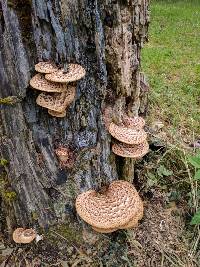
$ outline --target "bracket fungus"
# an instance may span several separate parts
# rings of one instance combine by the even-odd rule
[[[66,109],[69,104],[74,100],[76,91],[75,86],[73,82],[77,81],[85,76],[86,72],[84,68],[77,64],[68,64],[67,69],[59,69],[54,63],[50,62],[40,62],[35,65],[35,70],[40,72],[30,79],[30,84],[32,88],[45,92],[53,93],[51,94],[42,93],[37,97],[36,102],[38,105],[48,109],[48,114],[55,117],[62,118],[66,116]],[[68,85],[69,82],[71,82],[71,85]]]
[[[79,195],[76,200],[76,208],[77,212],[82,219],[92,226],[94,230],[99,232],[106,233],[115,231],[121,229],[131,228],[137,225],[138,220],[142,219],[143,215],[143,203],[134,186],[130,183],[122,180],[118,180],[111,183],[107,189],[103,192],[99,193],[94,190],[90,190]]]
[[[131,145],[119,142],[112,145],[112,149],[113,153],[114,153],[119,156],[124,157],[135,158],[133,159],[141,158],[146,154],[147,154],[149,149],[149,145],[147,141],[145,139],[145,141],[139,144],[135,145]]]
[[[136,129],[125,127],[124,125],[120,126],[112,122],[109,127],[109,133],[116,139],[124,143],[129,144],[138,144],[143,142],[147,139],[147,135],[145,131],[142,129]]]
[[[63,113],[67,107],[75,98],[75,91],[76,91],[74,86],[69,86],[68,84],[68,89],[60,94],[61,93],[56,93],[52,95],[44,93],[39,94],[39,95],[36,100],[36,102],[38,105],[51,110],[61,113]]]
[[[144,128],[145,124],[145,120],[143,118],[138,116],[139,117],[134,116],[136,117],[130,117],[126,115],[125,114],[122,118],[122,120],[125,126],[132,129],[140,129]]]
[[[138,116],[133,117],[129,117],[126,113],[122,114],[122,122],[118,124],[114,123],[113,118],[113,109],[111,106],[107,106],[104,110],[103,115],[105,125],[109,133],[116,139],[121,142],[113,143],[112,148],[113,153],[119,156],[132,158],[134,159],[143,157],[144,155],[148,153],[149,147],[147,140],[147,135],[144,129],[145,121],[142,117]]]
[[[14,230],[13,234],[13,238],[14,242],[19,243],[29,243],[33,241],[36,237],[36,233],[34,229],[26,229],[22,228],[18,228]]]
[[[64,69],[62,69],[50,74],[46,74],[45,77],[48,80],[54,82],[64,83],[73,82],[79,80],[85,76],[86,72],[84,68],[80,65],[76,64],[69,64],[68,66],[68,70],[66,73]]]
[[[58,70],[58,68],[54,63],[49,61],[50,62],[40,62],[35,65],[35,70],[40,73],[49,74]]]
[[[30,85],[35,89],[46,92],[56,92],[60,93],[67,90],[67,86],[66,84],[51,82],[45,79],[44,75],[40,73],[37,73],[30,81]]]
[[[60,118],[62,118],[66,116],[66,110],[65,110],[62,112],[57,112],[53,110],[48,109],[48,113],[52,116]]]

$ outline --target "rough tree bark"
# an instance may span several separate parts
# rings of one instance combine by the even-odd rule
[[[77,194],[82,191],[91,188],[97,188],[104,184],[120,178],[132,180],[134,163],[129,160],[122,160],[116,157],[110,150],[111,138],[106,129],[102,117],[102,110],[110,102],[115,103],[118,120],[122,108],[126,108],[131,115],[145,112],[147,88],[144,77],[140,73],[140,54],[141,48],[147,37],[149,14],[148,10],[149,0],[51,0],[0,0],[0,92],[1,102],[0,121],[1,125],[0,134],[0,157],[9,161],[1,166],[1,182],[1,209],[9,231],[16,225],[25,226],[38,224],[43,227],[68,220],[77,221],[74,210],[74,201]],[[68,109],[67,117],[63,119],[55,118],[48,115],[47,111],[36,105],[35,101],[38,93],[29,88],[29,80],[34,74],[34,64],[41,60],[50,60],[61,63],[66,60],[79,63],[86,68],[87,76],[77,84],[76,100]],[[59,163],[54,150],[58,145],[65,145],[74,153],[75,157],[73,168],[62,168]]]

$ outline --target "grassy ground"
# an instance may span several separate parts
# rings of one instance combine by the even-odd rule
[[[183,133],[185,139],[190,140],[194,133],[196,137],[200,136],[200,46],[200,1],[196,0],[190,1],[185,0],[179,1],[159,1],[153,0],[151,7],[151,21],[149,35],[149,42],[142,51],[142,67],[144,71],[148,76],[151,85],[150,106],[150,112],[153,119],[158,119],[164,121],[166,126],[171,133],[177,130]]]
[[[199,246],[200,235],[199,226],[193,227],[189,224],[193,214],[200,209],[200,188],[199,183],[193,179],[194,170],[188,160],[187,155],[195,152],[199,153],[199,149],[189,148],[189,144],[193,143],[200,139],[200,1],[196,0],[186,1],[188,0],[177,1],[167,0],[163,1],[159,0],[155,0],[151,2],[151,22],[149,32],[149,43],[147,43],[142,51],[142,69],[147,74],[151,87],[150,98],[150,108],[149,113],[150,123],[157,121],[162,122],[164,126],[156,137],[161,138],[168,143],[164,152],[158,151],[153,151],[148,157],[146,163],[141,166],[141,170],[145,175],[139,175],[147,178],[143,182],[146,192],[151,192],[154,196],[147,207],[146,216],[150,218],[152,228],[145,238],[148,239],[152,232],[157,233],[157,236],[152,236],[151,247],[156,251],[160,250],[160,256],[155,257],[155,266],[200,266],[200,244]],[[159,230],[159,225],[155,220],[155,216],[163,212],[165,215],[170,206],[176,208],[172,212],[170,221],[171,225],[168,234],[169,240],[164,240],[165,233]],[[148,247],[143,241],[143,256],[148,251]],[[146,230],[142,228],[141,235],[145,236]],[[152,216],[148,214],[151,209],[152,202],[153,204]],[[145,265],[139,264],[141,258],[138,258],[138,267]],[[148,261],[148,256],[145,256],[144,262]],[[160,205],[155,213],[157,203]],[[166,223],[169,217],[163,219]],[[145,222],[139,227],[144,227]],[[159,196],[156,201],[155,195]],[[180,251],[185,251],[181,255]],[[150,254],[154,255],[151,250]],[[146,266],[154,266],[150,264]],[[169,243],[173,240],[172,244]]]

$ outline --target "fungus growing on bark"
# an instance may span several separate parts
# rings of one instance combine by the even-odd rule
[[[65,110],[62,112],[57,112],[53,110],[48,109],[48,113],[52,116],[60,118],[66,117],[66,110]]]
[[[134,116],[136,117],[130,117],[126,115],[125,114],[122,118],[122,120],[125,126],[132,129],[142,129],[145,125],[145,120],[141,117],[137,116],[139,117]]]
[[[67,91],[62,92],[61,94],[59,93],[52,94],[52,95],[44,93],[39,94],[39,95],[36,100],[36,102],[38,105],[51,110],[61,113],[63,113],[69,104],[74,100],[75,96],[75,87],[68,85]]]
[[[123,126],[125,125],[119,126],[112,122],[109,127],[109,133],[116,139],[124,143],[129,144],[139,144],[143,142],[147,139],[147,135],[145,131],[142,129],[134,129]]]
[[[14,230],[13,234],[13,238],[14,242],[19,243],[29,243],[33,241],[36,237],[36,233],[34,229],[26,229],[22,228],[18,228]]]
[[[62,167],[72,168],[74,164],[74,155],[72,151],[68,148],[63,146],[59,146],[59,147],[55,149],[55,153],[57,156],[59,160]]]
[[[53,63],[49,61],[50,62],[40,62],[35,65],[35,70],[38,72],[46,74],[49,74],[58,70],[58,67]]]
[[[131,145],[123,143],[116,143],[112,145],[112,149],[113,153],[114,153],[119,156],[123,157],[127,157],[136,159],[137,158],[141,158],[146,154],[148,153],[149,147],[148,143],[145,139],[145,141],[139,144]]]
[[[90,190],[79,195],[76,200],[76,208],[77,212],[82,219],[92,226],[94,230],[98,231],[103,233],[115,231],[119,229],[124,229],[128,226],[134,227],[137,223],[143,216],[143,203],[136,190],[134,186],[127,181],[119,180],[111,183],[105,192],[99,193],[94,190]]]
[[[67,86],[66,84],[51,82],[45,79],[44,75],[40,73],[38,73],[30,80],[30,84],[33,88],[41,91],[50,92],[56,92],[60,93],[67,90]]]
[[[50,74],[46,74],[45,77],[48,80],[54,82],[64,83],[73,82],[79,80],[85,76],[86,72],[84,68],[80,65],[76,64],[69,64],[68,66],[68,70],[66,73],[64,69],[62,69]]]

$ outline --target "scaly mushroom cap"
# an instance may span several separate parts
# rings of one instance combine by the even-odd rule
[[[55,82],[59,82],[63,83],[73,82],[79,80],[84,77],[86,73],[85,69],[81,66],[77,64],[69,64],[68,66],[68,70],[65,74],[64,69],[62,69],[50,74],[46,74],[45,77],[47,80]]]
[[[40,62],[35,65],[35,70],[38,72],[46,74],[49,74],[58,70],[58,68],[54,63],[50,62]]]
[[[66,110],[65,110],[62,112],[57,112],[53,110],[48,109],[48,113],[52,116],[60,118],[66,117]]]
[[[21,228],[17,228],[13,233],[13,240],[17,243],[28,243],[32,242],[35,238],[36,237],[36,233],[34,229],[27,229]]]
[[[56,83],[48,81],[45,78],[41,73],[37,73],[30,81],[30,84],[33,88],[41,91],[50,92],[58,92],[60,93],[67,90],[67,85],[65,84]]]
[[[136,212],[134,217],[126,224],[117,228],[104,229],[100,228],[92,227],[93,229],[94,230],[100,233],[110,233],[116,231],[120,229],[131,229],[137,226],[138,225],[138,221],[142,219],[143,215],[143,203],[141,199],[139,199],[140,203],[139,205],[138,203],[138,211]]]
[[[142,129],[145,125],[145,120],[141,117],[130,117],[126,115],[125,114],[122,118],[124,125],[129,128],[134,129]]]
[[[36,100],[36,102],[38,105],[60,113],[63,113],[69,104],[74,101],[75,95],[75,91],[76,91],[74,86],[69,86],[68,84],[68,89],[60,94],[61,93],[56,93],[52,95],[43,93],[39,94],[39,95]]]
[[[147,135],[143,129],[133,129],[123,126],[119,126],[116,124],[112,122],[109,127],[109,131],[112,136],[116,139],[124,143],[129,144],[139,144],[143,142],[147,139]]]
[[[149,147],[148,142],[145,140],[144,142],[139,144],[133,145],[131,145],[123,143],[116,143],[112,145],[112,149],[113,153],[114,153],[119,156],[123,157],[136,158],[141,158],[146,154],[148,153]]]
[[[14,230],[13,235],[13,239],[15,243],[21,243],[21,236],[23,232],[25,229],[23,228],[18,228]]]
[[[21,243],[28,243],[32,242],[35,238],[36,237],[36,233],[34,229],[27,229],[23,231],[21,237]]]
[[[115,228],[119,228],[127,223],[137,215],[138,209],[143,208],[142,202],[136,190],[133,185],[128,182],[120,180],[121,181],[115,181],[110,184],[108,188],[104,193],[100,194],[93,190],[90,190],[79,195],[76,200],[76,208],[77,212],[82,219],[95,228],[99,228],[101,230],[109,230],[115,231]]]

